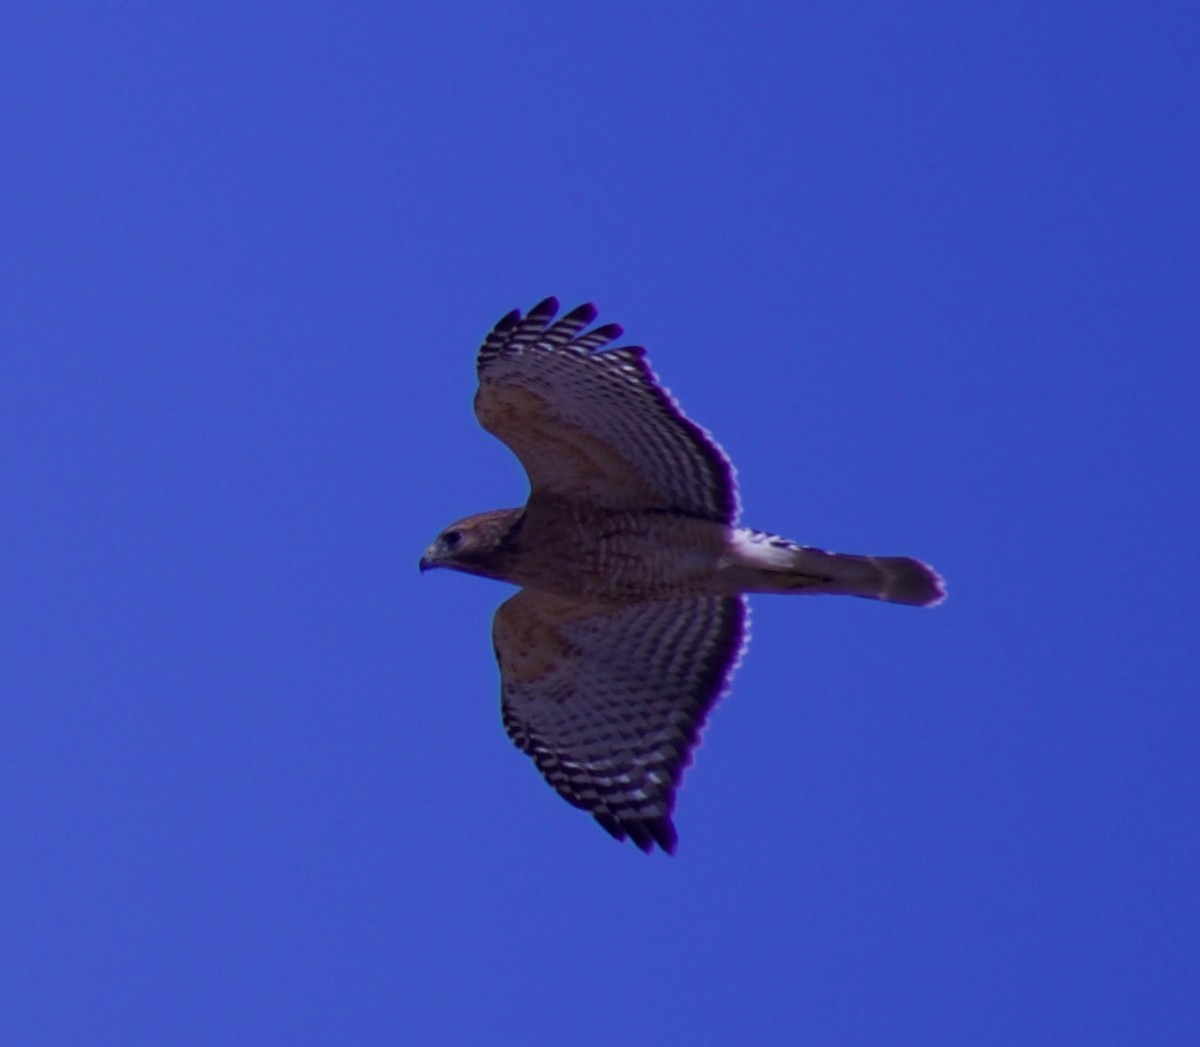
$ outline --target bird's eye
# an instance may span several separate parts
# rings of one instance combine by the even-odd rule
[[[443,533],[443,543],[448,550],[453,551],[460,545],[463,537],[461,532],[457,530],[451,530]]]

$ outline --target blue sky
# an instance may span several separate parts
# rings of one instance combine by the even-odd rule
[[[1192,4],[634,4],[394,4],[16,4],[0,39],[0,487],[0,1039],[11,1044],[648,1043],[1195,1043],[1200,1035],[1200,723],[1197,680],[1198,133],[1200,22]],[[711,724],[680,798],[678,856],[647,858],[556,798],[502,733],[489,627],[506,586],[445,573],[419,577],[417,557],[439,528],[468,512],[522,502],[524,474],[471,415],[476,344],[499,315],[547,296],[598,303],[737,462],[747,523],[835,550],[920,555],[946,575],[950,601],[927,613],[855,600],[754,599],[750,654]]]

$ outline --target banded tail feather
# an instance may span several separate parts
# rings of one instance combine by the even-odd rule
[[[861,555],[837,553],[800,545],[773,535],[742,529],[737,532],[738,561],[735,567],[746,591],[765,593],[787,593],[810,592],[816,594],[848,595],[914,606],[931,606],[941,602],[946,596],[943,580],[929,565],[910,557]]]

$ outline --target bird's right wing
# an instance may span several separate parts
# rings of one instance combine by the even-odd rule
[[[495,616],[493,634],[502,680],[502,715],[508,735],[532,758],[547,781],[569,802],[587,811],[616,839],[630,838],[647,853],[656,843],[669,853],[674,851],[677,836],[672,820],[676,791],[708,714],[726,688],[743,650],[748,610],[742,597],[696,597],[627,604],[589,604],[526,589],[504,603]]]

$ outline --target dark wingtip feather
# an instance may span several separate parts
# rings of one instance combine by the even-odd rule
[[[580,305],[572,310],[561,319],[563,323],[574,321],[580,322],[581,326],[585,326],[593,322],[599,313],[594,303],[587,302]]]
[[[648,826],[655,840],[663,851],[669,855],[674,855],[678,844],[678,836],[672,821],[669,817],[663,817],[647,822]]]
[[[676,830],[669,816],[642,819],[632,818],[621,821],[604,812],[593,812],[593,816],[602,828],[617,840],[622,842],[629,838],[640,850],[648,854],[652,852],[656,844],[667,854],[673,855],[677,847],[678,839]]]
[[[651,853],[655,842],[645,823],[637,821],[624,822],[624,827],[633,843],[646,854]]]
[[[597,823],[617,841],[624,841],[627,836],[626,832],[618,821],[603,811],[593,811],[593,816]]]
[[[495,325],[493,329],[494,333],[503,333],[512,329],[520,322],[522,315],[520,309],[514,309],[501,318]]]
[[[559,307],[559,303],[556,297],[551,296],[544,299],[532,308],[527,315],[527,319],[550,320],[557,314]]]
[[[590,337],[598,339],[602,337],[609,341],[615,340],[623,335],[625,329],[618,323],[609,323],[596,328],[589,333]]]

